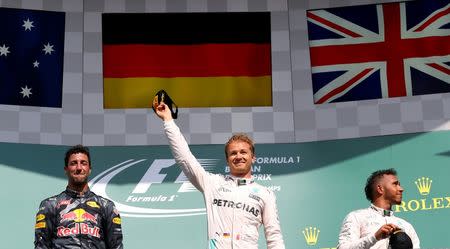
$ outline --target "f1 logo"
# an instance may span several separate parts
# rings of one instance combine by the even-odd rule
[[[141,193],[139,194],[146,193],[150,187],[152,183],[162,183],[168,174],[162,173],[163,169],[173,166],[176,163],[174,159],[155,159],[132,192],[132,193],[136,194]],[[182,171],[175,182],[181,183],[186,181],[186,177]]]

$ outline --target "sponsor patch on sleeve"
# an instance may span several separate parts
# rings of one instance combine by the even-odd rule
[[[47,228],[46,227],[46,222],[44,221],[40,222],[37,222],[35,225],[35,229]]]
[[[119,224],[120,226],[121,222],[121,218],[120,217],[116,217],[112,219],[112,222],[116,224]]]
[[[45,219],[45,215],[43,214],[37,214],[36,217],[36,222],[37,222],[41,221]]]

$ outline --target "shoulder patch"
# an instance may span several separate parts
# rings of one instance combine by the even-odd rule
[[[46,222],[44,221],[40,222],[37,222],[35,225],[35,229],[47,228],[46,227]]]
[[[97,202],[93,201],[90,201],[86,202],[87,205],[94,208],[100,208],[100,207]]]
[[[119,224],[120,226],[121,222],[121,218],[120,217],[116,217],[112,219],[112,222],[116,224]]]
[[[37,214],[36,217],[36,222],[37,222],[41,221],[45,219],[45,215],[43,214]]]

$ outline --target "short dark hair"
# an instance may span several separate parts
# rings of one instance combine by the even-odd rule
[[[376,185],[381,178],[385,175],[392,175],[397,176],[397,173],[395,169],[391,168],[389,169],[379,170],[372,173],[367,179],[365,187],[365,193],[366,197],[369,201],[373,202],[374,196],[374,192]]]
[[[85,154],[88,158],[89,164],[91,167],[91,161],[90,157],[89,148],[79,144],[80,145],[76,145],[70,148],[66,151],[65,158],[64,157],[65,166],[68,166],[70,156],[74,154],[76,154],[80,153]]]

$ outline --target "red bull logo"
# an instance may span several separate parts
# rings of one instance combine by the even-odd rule
[[[87,221],[93,222],[93,223],[97,224],[97,215],[93,215],[83,209],[77,209],[70,212],[63,214],[61,214],[61,222],[68,221],[73,221],[81,223]]]
[[[86,212],[82,214],[81,219],[81,220],[85,221],[89,221],[94,223],[97,224],[97,215],[93,215],[87,212]]]
[[[90,227],[88,224],[84,223],[74,223],[76,224],[72,227],[65,227],[61,226],[57,228],[57,236],[59,237],[63,237],[73,235],[84,234],[100,238],[100,228],[96,226]]]

